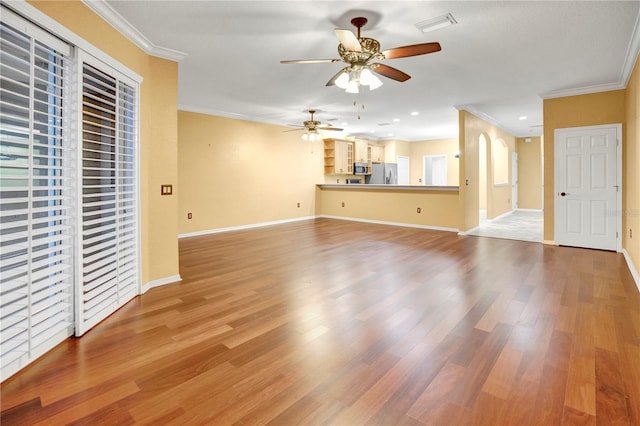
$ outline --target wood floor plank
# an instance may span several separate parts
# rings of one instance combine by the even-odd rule
[[[151,289],[129,303],[80,338],[70,338],[2,384],[0,421],[3,426],[33,424],[145,424],[288,425],[292,424],[407,425],[490,425],[640,424],[640,296],[622,254],[479,237],[463,237],[454,233],[321,218],[179,240],[181,282]]]

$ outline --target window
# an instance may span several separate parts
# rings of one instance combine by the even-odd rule
[[[81,195],[82,284],[79,289],[78,306],[78,323],[76,334],[80,335],[135,296],[139,291],[138,268],[137,184],[136,148],[137,98],[135,83],[129,82],[115,70],[81,53],[82,73],[82,181]]]
[[[431,186],[447,186],[447,172],[446,155],[427,155],[423,157],[423,179],[424,185]]]
[[[73,235],[72,230],[73,184],[71,167],[74,147],[67,138],[66,103],[69,46],[46,34],[36,31],[23,32],[25,22],[3,10],[3,20],[0,24],[0,76],[1,80],[0,117],[0,176],[1,206],[0,210],[1,236],[0,248],[1,322],[0,326],[2,378],[6,378],[72,334],[73,328]]]
[[[72,334],[81,335],[139,293],[138,158],[138,80],[133,80],[122,71],[65,42],[25,20],[2,5],[0,28],[0,222],[0,326],[1,380],[6,379]]]

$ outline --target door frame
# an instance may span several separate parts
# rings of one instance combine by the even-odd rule
[[[518,153],[514,151],[512,154],[511,164],[512,170],[511,176],[512,192],[511,198],[512,202],[512,211],[517,210],[518,206],[519,189],[518,187],[519,183],[518,174]]]
[[[622,181],[622,123],[616,123],[614,124],[584,126],[565,128],[558,128],[554,129],[554,239],[557,246],[558,236],[559,210],[555,202],[559,193],[558,182],[559,170],[560,166],[559,161],[559,146],[558,142],[560,132],[570,131],[591,130],[603,129],[612,127],[616,129],[616,175],[618,190],[616,193],[616,208],[615,212],[616,222],[616,252],[622,252]]]

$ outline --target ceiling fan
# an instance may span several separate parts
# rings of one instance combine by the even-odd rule
[[[302,139],[309,140],[319,140],[321,137],[319,131],[342,131],[343,129],[331,126],[331,124],[322,124],[321,122],[314,119],[314,114],[318,111],[311,109],[307,112],[311,115],[309,120],[304,121],[302,126],[298,125],[289,125],[296,128],[284,131],[286,132],[304,130],[304,135],[303,133]]]
[[[340,43],[338,47],[339,59],[280,60],[284,64],[302,64],[332,62],[346,62],[348,66],[339,71],[327,82],[326,86],[336,85],[351,93],[357,93],[360,85],[369,86],[371,91],[383,84],[372,72],[397,81],[403,82],[412,77],[397,69],[375,61],[377,60],[401,58],[421,55],[441,51],[440,43],[433,42],[410,45],[380,51],[380,44],[377,40],[361,36],[361,28],[369,21],[364,17],[356,17],[351,20],[351,24],[357,28],[357,36],[349,30],[343,29],[335,29],[335,33]]]

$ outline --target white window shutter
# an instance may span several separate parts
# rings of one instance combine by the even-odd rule
[[[78,287],[76,335],[81,335],[130,300],[139,293],[139,252],[137,148],[138,92],[137,83],[129,80],[107,65],[81,52],[80,56],[82,105],[81,136],[82,151],[81,162],[80,214],[81,228],[79,243],[81,247],[80,274],[82,281]]]
[[[73,173],[73,159],[75,148],[67,139],[66,104],[69,46],[41,31],[34,30],[32,25],[3,8],[0,26],[0,92],[0,288],[0,349],[3,380],[58,344],[73,333]]]

